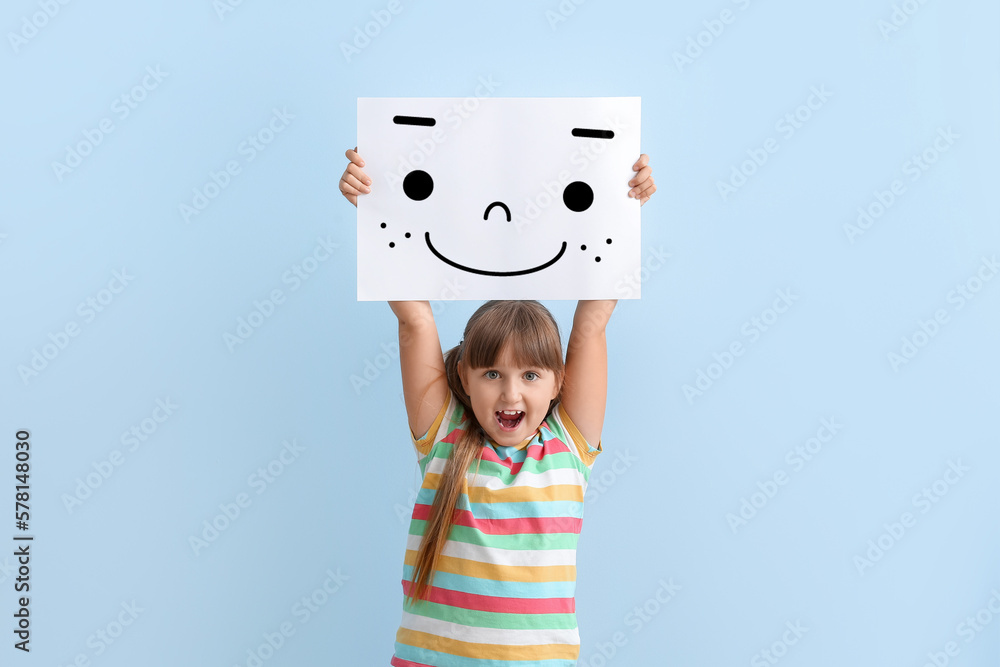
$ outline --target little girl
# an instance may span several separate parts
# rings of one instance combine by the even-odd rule
[[[443,355],[429,301],[388,302],[398,320],[403,393],[412,438],[423,480],[411,518],[403,572],[404,610],[391,663],[395,667],[572,667],[579,657],[580,643],[575,613],[576,547],[582,524],[584,494],[594,461],[600,452],[607,389],[607,355],[605,329],[617,300],[578,301],[564,363],[558,326],[549,311],[536,301],[489,301],[476,310],[465,327],[462,341]],[[340,182],[341,192],[355,205],[370,183],[356,149],[346,153],[350,162]],[[631,195],[644,204],[655,191],[645,153],[634,166]]]

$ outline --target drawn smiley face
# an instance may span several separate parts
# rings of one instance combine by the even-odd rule
[[[543,270],[553,265],[561,259],[567,250],[568,242],[563,240],[554,255],[543,263],[529,267],[503,271],[493,270],[471,266],[448,257],[436,248],[432,242],[430,232],[425,230],[424,237],[426,246],[436,258],[448,265],[466,272],[479,275],[505,277],[525,275]],[[562,190],[562,202],[567,210],[576,213],[581,213],[590,209],[594,202],[595,192],[585,180],[572,180]],[[422,202],[431,197],[434,191],[434,180],[430,173],[421,169],[415,169],[406,174],[401,184],[402,190],[406,197],[416,202]],[[430,117],[395,115],[392,122],[397,125],[427,126],[432,127],[436,125],[437,119]],[[614,139],[614,131],[585,128],[572,128],[571,135],[575,137],[609,140]],[[509,207],[504,201],[493,201],[487,205],[483,214],[483,220],[488,220],[495,206],[502,210],[507,222],[512,222],[512,215]],[[587,244],[581,244],[581,251],[587,251]],[[594,261],[601,262],[600,256],[596,256]],[[607,238],[606,243],[611,244],[613,239]],[[390,241],[391,247],[395,247],[395,243]],[[406,233],[406,238],[410,238],[410,233]]]
[[[640,254],[638,206],[628,195],[628,182],[638,149],[638,98],[486,98],[462,108],[470,99],[450,98],[359,98],[358,144],[366,162],[365,171],[375,180],[371,192],[358,200],[358,299],[438,299],[448,281],[462,284],[462,298],[613,298],[614,285],[636,262]]]

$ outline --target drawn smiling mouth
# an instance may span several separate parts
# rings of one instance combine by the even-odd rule
[[[515,276],[528,274],[542,270],[552,265],[561,258],[565,251],[567,246],[567,242],[563,240],[560,250],[553,258],[542,264],[531,268],[512,271],[492,271],[464,266],[446,257],[442,254],[432,245],[429,232],[425,232],[425,240],[428,247],[434,255],[444,262],[458,269],[475,274],[493,276]]]

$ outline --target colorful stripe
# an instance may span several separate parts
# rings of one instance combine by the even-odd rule
[[[520,597],[504,597],[469,593],[431,586],[426,602],[434,603],[468,610],[499,613],[565,614],[575,612],[575,601],[574,597],[552,598],[537,598],[527,601]],[[409,594],[412,584],[409,580],[404,580],[404,593]]]

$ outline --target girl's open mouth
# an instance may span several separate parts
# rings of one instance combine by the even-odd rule
[[[500,427],[504,431],[513,431],[517,429],[525,414],[523,411],[517,411],[517,414],[509,414],[505,411],[495,411],[495,417]]]

